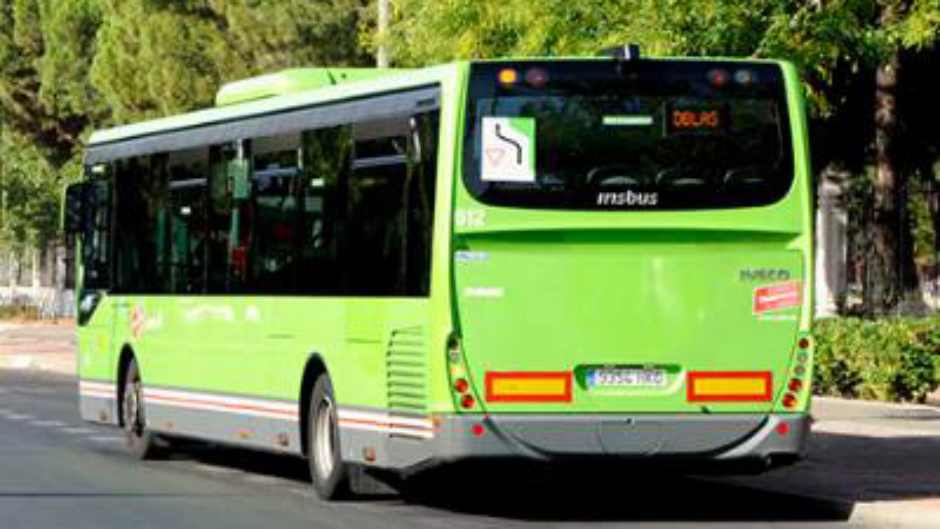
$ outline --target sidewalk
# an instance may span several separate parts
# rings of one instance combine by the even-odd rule
[[[75,332],[73,324],[34,324],[0,323],[0,369],[32,369],[55,372],[63,374],[74,375],[76,370],[75,359]]]
[[[940,409],[928,406],[893,404],[815,397],[812,410],[815,421],[809,443],[807,459],[793,466],[751,478],[734,478],[735,482],[785,493],[831,500],[852,506],[851,521],[865,527],[884,528],[940,528]]]

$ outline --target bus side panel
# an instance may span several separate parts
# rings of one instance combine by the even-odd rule
[[[80,413],[83,419],[88,421],[117,424],[117,384],[112,334],[113,330],[114,302],[112,298],[105,296],[100,302],[94,313],[86,324],[77,327],[77,371],[79,383]]]

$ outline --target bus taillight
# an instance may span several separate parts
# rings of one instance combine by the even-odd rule
[[[466,394],[462,396],[461,401],[461,406],[465,409],[471,409],[475,406],[475,401],[474,397],[470,394]]]

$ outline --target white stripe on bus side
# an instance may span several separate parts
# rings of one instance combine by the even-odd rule
[[[338,411],[338,422],[340,427],[344,428],[385,433],[425,439],[434,438],[433,422],[428,418],[422,418],[399,416],[383,412],[373,412],[355,409],[341,408]]]
[[[299,421],[296,404],[238,397],[232,397],[184,391],[149,388],[143,388],[145,402],[164,406],[221,412],[288,420],[294,422]]]

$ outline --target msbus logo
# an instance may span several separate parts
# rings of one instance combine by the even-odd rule
[[[602,206],[656,206],[658,203],[658,193],[654,192],[650,193],[642,193],[629,191],[623,192],[604,192],[598,193],[597,200],[597,205]]]

